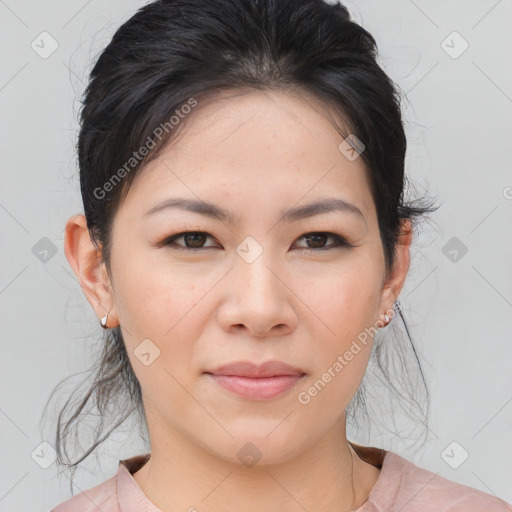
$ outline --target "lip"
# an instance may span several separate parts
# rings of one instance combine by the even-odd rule
[[[296,383],[305,376],[305,372],[298,368],[292,366],[280,361],[268,361],[258,366],[250,362],[244,361],[240,361],[221,366],[214,370],[205,373],[211,377],[214,381],[227,390],[245,398],[256,400],[264,400],[274,398],[284,393],[296,385]]]
[[[207,372],[216,375],[224,375],[246,377],[256,378],[280,376],[292,376],[303,375],[305,372],[300,369],[280,361],[273,360],[257,365],[248,361],[239,361],[223,365],[214,370]]]

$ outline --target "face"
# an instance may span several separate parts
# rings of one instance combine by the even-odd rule
[[[240,462],[240,449],[250,442],[258,449],[262,464],[288,459],[311,447],[344,421],[344,412],[361,381],[369,359],[373,334],[400,291],[408,266],[408,251],[399,252],[394,273],[386,276],[383,251],[368,176],[362,158],[350,160],[338,149],[343,138],[326,118],[324,106],[311,97],[274,91],[230,94],[199,103],[190,114],[177,138],[138,174],[116,214],[112,234],[111,271],[102,301],[120,324],[130,360],[141,385],[150,432],[158,426],[229,461]],[[299,377],[273,377],[246,389],[243,378],[213,377],[210,372],[225,364],[247,360],[257,365],[270,360],[283,362],[299,370]],[[173,198],[208,203],[227,214],[223,217],[173,206],[154,208]],[[351,205],[335,209],[304,209],[308,204],[328,201]]]

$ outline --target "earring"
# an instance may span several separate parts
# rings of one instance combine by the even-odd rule
[[[386,314],[384,314],[384,317],[385,323],[383,327],[387,326],[390,322],[391,320],[390,316]],[[393,305],[393,309],[397,311],[401,308],[401,305],[399,301],[395,301]],[[393,317],[394,319],[394,316]]]
[[[395,301],[393,305],[393,309],[396,311],[400,310],[401,306],[400,302],[398,301],[399,300]],[[384,316],[386,323],[385,325],[387,326],[391,319],[386,313]],[[396,315],[393,315],[393,319],[394,317]]]
[[[103,317],[101,319],[101,324],[102,328],[107,329],[108,329],[107,325],[108,313]]]

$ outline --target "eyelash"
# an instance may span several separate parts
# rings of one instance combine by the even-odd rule
[[[156,245],[159,247],[168,247],[174,250],[178,250],[190,252],[195,252],[206,249],[211,249],[214,247],[192,248],[180,246],[174,243],[177,239],[184,237],[186,235],[206,235],[207,237],[214,238],[206,232],[200,231],[186,231],[167,237]],[[335,239],[337,243],[330,246],[317,248],[301,248],[298,250],[315,252],[344,247],[354,247],[347,242],[344,238],[336,234],[328,232],[309,232],[298,238],[301,239],[307,236],[316,235],[326,235]]]

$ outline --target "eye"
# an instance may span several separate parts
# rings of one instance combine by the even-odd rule
[[[301,236],[300,239],[305,239],[307,243],[312,243],[314,247],[306,247],[305,250],[328,250],[332,248],[341,247],[350,247],[351,245],[342,237],[336,234],[327,232],[311,232]],[[325,246],[321,245],[329,238],[335,239],[336,243]]]
[[[168,246],[173,249],[188,251],[196,251],[205,248],[202,244],[206,238],[214,238],[206,232],[198,231],[190,231],[176,234],[166,238],[156,246],[160,247]],[[308,243],[314,246],[302,248],[305,250],[313,250],[311,251],[326,250],[338,247],[353,247],[344,238],[333,233],[325,232],[313,232],[302,235],[299,239],[303,239]],[[322,245],[330,238],[334,239],[335,243],[326,246]],[[175,243],[178,239],[184,239],[185,246]]]
[[[184,232],[173,235],[165,239],[161,242],[157,244],[160,247],[169,246],[173,249],[193,251],[204,248],[200,245],[204,239],[212,236],[207,233],[199,231],[192,231],[188,232]],[[175,243],[175,241],[182,238],[183,238],[185,242],[185,247],[181,245]],[[188,245],[190,242],[190,246]]]

